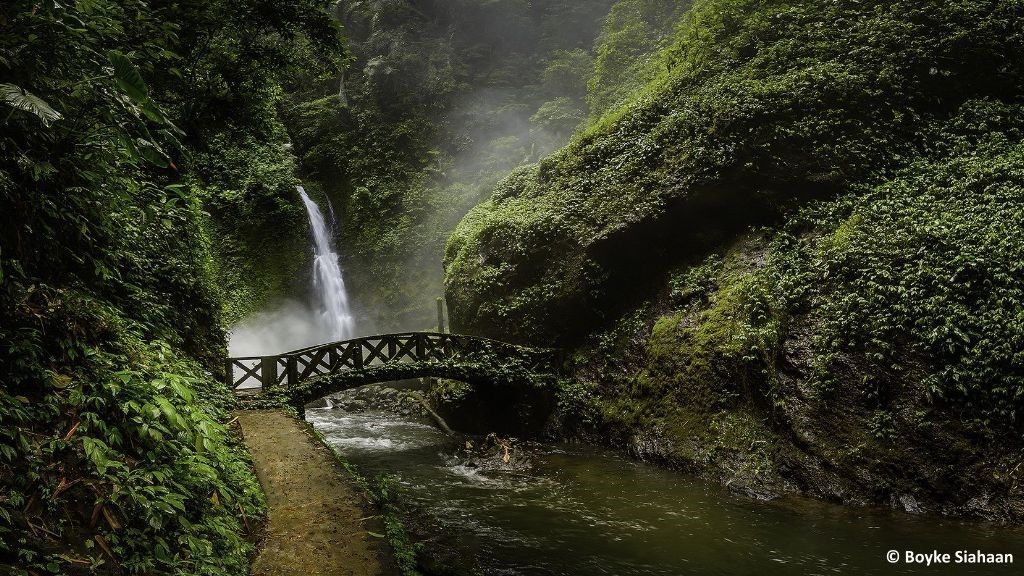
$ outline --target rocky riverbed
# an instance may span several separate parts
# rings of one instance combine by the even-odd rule
[[[426,424],[431,424],[435,423],[423,401],[419,391],[415,389],[406,387],[401,388],[386,384],[373,384],[335,394],[312,403],[308,408],[332,408],[343,412],[360,413],[373,411],[380,412],[386,412],[401,416],[408,420],[419,421]]]

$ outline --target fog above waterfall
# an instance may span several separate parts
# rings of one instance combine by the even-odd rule
[[[338,235],[360,329],[387,332],[425,329],[436,325],[436,299],[445,294],[443,260],[447,240],[463,216],[493,193],[497,184],[515,168],[536,162],[563,145],[587,117],[587,81],[594,67],[593,46],[613,0],[535,0],[531,2],[481,2],[477,0],[433,0],[413,3],[370,0],[363,2],[340,2],[335,7],[347,33],[352,58],[344,79],[344,104],[334,108],[318,93],[317,105],[296,105],[291,132],[308,181],[317,181],[344,212]]]
[[[308,304],[293,300],[285,300],[268,310],[246,319],[231,329],[229,340],[229,353],[231,357],[247,357],[273,355],[312,346],[333,340],[331,329],[322,322],[319,310],[312,310]]]

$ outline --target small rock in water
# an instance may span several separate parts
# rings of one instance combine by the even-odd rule
[[[468,458],[464,466],[487,471],[510,472],[524,472],[530,470],[533,466],[533,455],[528,449],[527,445],[513,438],[502,438],[493,433],[487,436],[477,448],[471,441],[466,441],[465,450]]]
[[[912,514],[920,514],[922,511],[920,506],[914,497],[909,494],[904,494],[899,496],[898,500],[900,507],[906,512]]]
[[[318,399],[311,402],[304,407],[308,409],[313,409],[330,408],[331,406],[330,402],[325,398],[321,398],[323,399]]]

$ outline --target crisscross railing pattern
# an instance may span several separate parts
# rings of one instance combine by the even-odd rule
[[[356,371],[392,364],[433,363],[464,360],[468,363],[497,359],[514,362],[531,370],[543,369],[552,365],[556,358],[556,351],[529,348],[479,337],[452,334],[421,332],[412,332],[365,337],[308,348],[274,356],[231,358],[227,359],[225,367],[225,381],[234,390],[270,388],[282,386],[289,388],[316,377],[347,371]]]

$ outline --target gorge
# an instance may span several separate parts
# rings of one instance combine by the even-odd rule
[[[374,574],[1013,574],[1015,567],[987,559],[1024,557],[1024,450],[1024,9],[1017,0],[887,1],[627,0],[173,0],[58,2],[11,1],[0,9],[0,572],[15,574],[342,574],[369,566]],[[274,384],[237,392],[234,377],[272,356]]]

